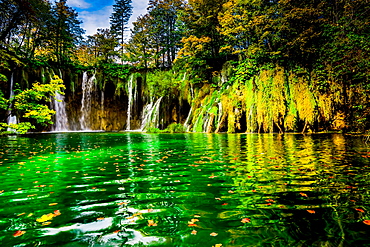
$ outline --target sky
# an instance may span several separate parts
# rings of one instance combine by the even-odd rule
[[[109,22],[113,9],[114,0],[67,0],[67,5],[75,9],[78,13],[78,18],[84,22],[80,26],[87,31],[86,32],[85,35],[91,35],[95,34],[98,28],[109,28],[110,26]],[[128,29],[132,29],[132,22],[136,20],[138,16],[146,13],[146,9],[148,5],[148,0],[132,0],[133,13],[129,21]]]

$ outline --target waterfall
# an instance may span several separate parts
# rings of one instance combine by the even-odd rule
[[[56,111],[55,118],[55,122],[52,128],[53,131],[68,131],[69,129],[68,119],[66,111],[66,104],[64,98],[65,98],[64,95],[60,94],[61,93],[56,93],[53,104],[54,104],[54,110]]]
[[[134,86],[134,74],[131,74],[128,83],[128,98],[127,115],[127,119],[126,130],[131,130],[131,118],[132,114],[133,102],[135,102],[137,93],[137,89],[136,84]],[[134,93],[133,91],[134,89]]]
[[[83,75],[82,87],[82,91],[81,110],[81,115],[79,123],[80,121],[81,130],[89,130],[91,110],[92,98],[92,94],[94,89],[95,75],[94,73],[89,79],[87,72],[84,72]]]
[[[11,111],[8,111],[8,115],[7,124],[9,125],[13,124],[17,124],[18,121],[16,116],[15,115],[11,115]],[[14,98],[14,73],[11,74],[10,85],[10,95],[9,99],[12,100],[10,99]],[[15,131],[15,130],[9,127],[8,127],[7,131]]]
[[[100,129],[103,129],[103,121],[105,116],[104,111],[104,88],[102,88],[101,91],[101,104],[100,102],[101,112],[100,127]]]
[[[65,96],[57,92],[53,100],[54,111],[55,110],[56,111],[55,118],[55,122],[53,126],[52,127],[52,131],[68,131],[69,129],[68,119],[67,115],[66,110]],[[61,78],[62,74],[60,68],[59,70],[59,75],[57,75]],[[42,78],[44,78],[43,73],[41,74]]]
[[[143,112],[142,118],[142,122],[140,130],[143,131],[147,129],[149,127],[153,127],[158,128],[159,124],[159,114],[160,104],[163,97],[160,97],[153,105],[153,102],[150,103],[144,107]]]
[[[187,132],[191,131],[190,130],[190,123],[189,125],[190,117],[191,117],[193,108],[191,107],[188,115],[185,121],[184,126],[185,127]]]

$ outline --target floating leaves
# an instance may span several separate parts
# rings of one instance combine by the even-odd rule
[[[52,213],[46,214],[41,216],[41,217],[36,219],[36,221],[42,223],[43,225],[47,225],[51,223],[52,222],[47,222],[49,221],[53,219],[53,218],[58,216],[62,214],[61,213],[59,210],[56,210]]]
[[[252,221],[248,218],[244,218],[240,221],[243,223],[249,223]]]
[[[148,220],[148,226],[157,226],[157,223],[154,222],[154,220]]]
[[[315,211],[313,210],[307,210],[307,212],[311,214],[315,214]]]
[[[363,223],[367,225],[370,225],[370,220],[364,220]]]
[[[198,225],[194,223],[199,221],[199,219],[190,219],[192,220],[188,221],[188,226],[196,226]]]
[[[13,235],[13,237],[17,237],[21,236],[27,232],[25,231],[17,230]]]
[[[36,219],[37,222],[45,222],[51,220],[54,216],[54,214],[53,213],[49,213],[49,214],[42,215],[41,217]]]
[[[210,233],[211,234],[209,235],[214,237],[218,235],[218,233],[214,232]]]

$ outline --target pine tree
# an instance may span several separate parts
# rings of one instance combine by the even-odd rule
[[[121,49],[121,57],[123,53],[124,36],[125,30],[129,20],[132,14],[132,1],[130,0],[115,0],[115,4],[113,6],[113,12],[110,18],[111,31],[115,34],[118,39],[120,43]]]

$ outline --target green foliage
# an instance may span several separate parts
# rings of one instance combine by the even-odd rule
[[[177,88],[180,84],[182,79],[180,75],[181,74],[179,74],[172,70],[165,71],[159,70],[155,70],[155,71],[147,73],[146,78],[146,80],[150,94],[153,97],[160,97],[168,95],[171,95],[173,90]]]
[[[173,123],[169,125],[164,131],[166,133],[182,133],[186,132],[186,131],[185,127],[181,124],[177,123]]]
[[[186,132],[186,128],[181,124],[177,123],[171,123],[166,129],[162,130],[159,129],[154,127],[150,127],[145,131],[148,133],[184,133]]]
[[[1,108],[10,110],[12,115],[17,116],[21,123],[15,124],[11,124],[1,123],[1,130],[2,132],[9,128],[13,129],[17,133],[21,134],[25,133],[30,129],[35,128],[35,124],[39,124],[43,126],[47,126],[48,124],[52,124],[51,118],[55,111],[48,108],[47,103],[51,101],[51,98],[55,97],[56,93],[62,93],[61,90],[65,88],[61,79],[56,75],[53,80],[46,84],[34,83],[30,89],[27,89],[15,95],[13,99],[8,100],[4,99],[3,95],[0,95]]]
[[[131,0],[115,0],[115,4],[113,6],[113,12],[111,16],[110,17],[110,23],[112,32],[114,35],[119,41],[121,48],[121,57],[123,54],[123,49],[124,49],[123,45],[124,43],[126,26],[132,14],[132,9],[133,9]]]

